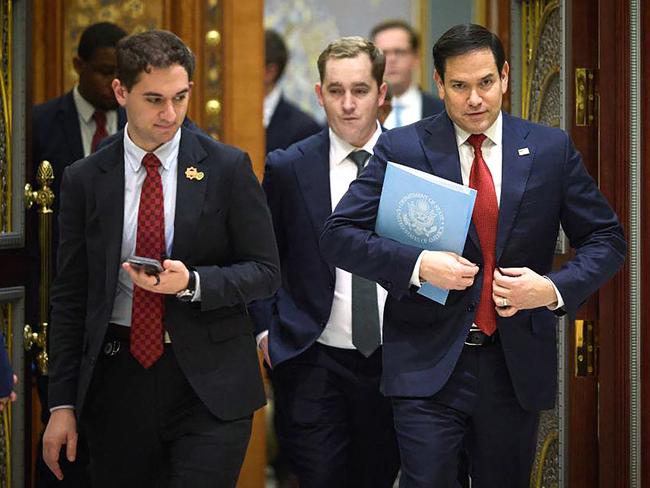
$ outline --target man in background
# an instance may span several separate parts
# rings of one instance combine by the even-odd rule
[[[372,43],[360,37],[345,37],[332,42],[318,58],[320,81],[316,86],[316,94],[327,115],[328,128],[281,151],[274,151],[267,156],[263,185],[270,205],[281,261],[282,287],[272,299],[255,303],[250,307],[257,329],[259,344],[270,367],[275,396],[276,428],[280,443],[301,486],[312,488],[388,488],[392,486],[399,465],[390,404],[378,389],[382,365],[381,350],[381,321],[386,292],[375,284],[328,265],[321,255],[318,239],[326,218],[366,163],[381,132],[377,117],[387,89],[383,80],[384,56]]]
[[[371,39],[383,52],[386,58],[386,68],[384,79],[392,90],[392,111],[385,121],[384,126],[389,129],[410,124],[439,113],[444,110],[444,105],[439,99],[422,91],[418,86],[414,78],[419,64],[419,48],[420,42],[418,34],[407,22],[400,20],[389,20],[376,25],[371,32]]]
[[[276,149],[285,149],[292,144],[320,131],[322,127],[309,115],[287,100],[282,93],[280,82],[285,70],[289,57],[286,45],[281,36],[275,31],[269,29],[265,30],[265,69],[264,84],[265,94],[263,115],[266,132],[266,154]]]
[[[111,86],[116,70],[116,46],[118,41],[126,36],[126,32],[118,26],[109,22],[102,22],[91,25],[83,31],[73,63],[74,68],[78,76],[78,82],[72,90],[61,96],[34,107],[32,115],[32,151],[35,168],[44,160],[48,160],[53,166],[54,174],[53,190],[55,194],[55,208],[58,208],[60,182],[65,167],[95,151],[99,143],[105,138],[123,128],[126,121],[125,112],[119,107]]]

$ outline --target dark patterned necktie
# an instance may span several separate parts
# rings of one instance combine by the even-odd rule
[[[147,172],[142,188],[138,213],[136,247],[136,256],[160,259],[165,252],[164,217],[164,206],[162,182],[159,172],[160,161],[153,153],[147,153],[141,162]],[[152,366],[160,357],[163,351],[163,328],[162,321],[164,308],[163,295],[147,291],[134,285],[130,342],[130,350],[135,359],[145,368]]]
[[[374,282],[353,274],[352,279],[352,342],[359,352],[368,358],[379,346],[381,341],[379,322],[379,315],[376,284]],[[360,174],[366,162],[372,156],[366,150],[360,150],[351,153],[348,157],[357,164],[357,176]]]
[[[482,151],[482,143],[487,137],[483,134],[473,134],[467,140],[474,150],[474,157],[469,180],[469,186],[477,190],[476,200],[473,212],[473,221],[478,233],[483,259],[483,279],[481,295],[475,318],[476,325],[486,334],[491,335],[496,331],[496,316],[495,305],[492,299],[492,289],[493,275],[496,264],[496,242],[498,219],[498,206],[493,178],[489,169],[483,158]]]
[[[106,113],[100,110],[96,110],[93,114],[93,118],[95,122],[96,127],[95,132],[92,139],[91,146],[91,153],[96,151],[98,144],[104,139],[108,136],[107,126],[107,122]]]

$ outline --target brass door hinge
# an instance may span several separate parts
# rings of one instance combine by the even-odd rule
[[[597,375],[597,354],[598,350],[595,326],[595,322],[584,320],[575,320],[575,376],[582,377]]]
[[[576,68],[575,73],[575,122],[576,126],[590,126],[596,123],[598,101],[597,88],[597,70],[586,68]]]

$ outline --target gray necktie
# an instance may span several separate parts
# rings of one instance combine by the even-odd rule
[[[361,149],[361,150],[354,151],[349,154],[348,157],[350,159],[356,164],[357,168],[357,176],[359,176],[367,161],[370,158],[371,154],[365,150]]]
[[[380,346],[380,339],[379,315],[376,284],[373,282],[359,276],[352,274],[352,342],[359,352],[368,357]],[[359,175],[370,155],[367,151],[360,150],[351,153],[349,157],[357,166],[357,175]]]

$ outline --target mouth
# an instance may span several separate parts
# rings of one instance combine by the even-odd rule
[[[175,126],[175,124],[155,124],[155,127],[160,130],[165,131],[167,131],[173,129]]]
[[[467,118],[468,117],[471,118],[479,118],[487,113],[485,112],[487,111],[480,111],[482,112],[466,113]]]

